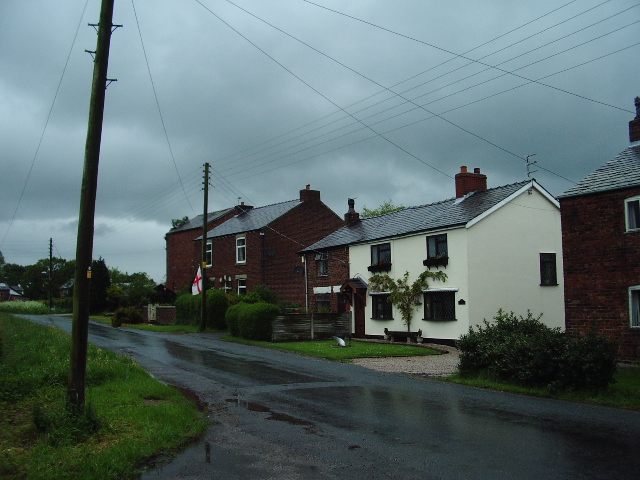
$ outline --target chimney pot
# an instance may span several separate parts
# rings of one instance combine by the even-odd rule
[[[640,142],[640,97],[636,97],[634,100],[636,111],[636,117],[629,122],[629,139],[631,143]]]
[[[455,180],[456,198],[461,198],[474,191],[487,190],[487,179],[486,175],[480,173],[480,168],[474,168],[474,173],[468,172],[466,166],[461,167],[461,172],[455,175]]]
[[[359,220],[360,218],[359,213],[355,211],[355,199],[349,198],[348,201],[348,211],[345,215],[344,218],[347,225],[351,224]]]
[[[310,190],[310,184],[307,184],[306,186],[306,190]]]

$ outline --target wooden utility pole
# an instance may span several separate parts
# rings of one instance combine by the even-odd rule
[[[208,221],[208,196],[209,174],[209,163],[204,163],[204,198],[203,221],[202,249],[201,268],[202,272],[201,311],[201,320],[199,330],[203,332],[206,330],[207,307],[206,302],[207,298],[206,291],[207,286],[206,285],[207,277],[206,273],[207,265],[206,257],[207,245]]]
[[[86,140],[84,168],[81,191],[74,284],[71,359],[68,387],[68,400],[75,409],[82,410],[85,403],[86,369],[90,291],[90,268],[92,260],[95,208],[95,203],[97,188],[98,168],[100,151],[110,43],[111,36],[114,0],[102,0],[95,57],[87,136]]]
[[[49,263],[48,280],[49,286],[48,284],[49,296],[49,309],[51,312],[53,308],[52,291],[52,282],[53,260],[53,249],[52,238],[50,238],[49,251]]]

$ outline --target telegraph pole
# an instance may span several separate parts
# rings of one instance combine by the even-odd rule
[[[83,409],[85,402],[86,370],[90,290],[90,269],[92,258],[96,193],[97,189],[98,168],[100,151],[110,43],[111,36],[114,0],[102,0],[99,24],[97,30],[98,38],[94,61],[94,66],[87,135],[85,149],[85,158],[81,192],[74,283],[71,359],[67,396],[71,405],[78,411]]]
[[[48,287],[49,293],[49,310],[51,311],[53,306],[52,293],[52,281],[53,259],[53,249],[52,238],[50,238],[49,251],[49,266],[48,279],[49,283]]]
[[[209,163],[204,163],[204,198],[203,221],[202,252],[202,257],[201,261],[202,269],[201,316],[201,321],[199,329],[203,333],[206,329],[207,306],[206,303],[206,285],[207,277],[206,272],[207,264],[206,260],[208,216],[208,196],[209,174]]]

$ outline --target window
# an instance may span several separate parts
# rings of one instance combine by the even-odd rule
[[[231,277],[227,276],[225,276],[222,278],[222,282],[224,286],[225,291],[230,292],[232,288],[232,286]]]
[[[424,312],[425,320],[455,320],[455,292],[424,292]]]
[[[629,199],[625,200],[626,220],[626,231],[633,231],[640,230],[640,197],[636,197]]]
[[[237,278],[237,291],[238,295],[246,295],[247,291],[246,282],[246,278]]]
[[[328,276],[328,254],[317,254],[315,255],[317,274],[319,276]]]
[[[386,294],[379,295],[372,295],[372,319],[393,319],[392,312],[392,304],[388,300],[390,295]]]
[[[426,238],[427,246],[427,258],[443,257],[448,255],[447,234],[441,234],[439,235],[429,236]]]
[[[556,253],[540,253],[540,286],[557,286]]]
[[[390,243],[386,243],[378,245],[371,245],[371,266],[367,268],[369,271],[374,272],[389,271],[391,268],[391,256]]]
[[[630,326],[633,328],[640,328],[640,285],[629,288],[629,304]]]
[[[236,238],[236,263],[246,263],[246,237],[242,236]]]
[[[208,240],[206,245],[205,258],[206,265],[207,267],[211,267],[212,265],[213,253],[213,245],[212,240]]]
[[[330,294],[316,294],[316,309],[318,313],[323,313],[330,312],[331,307],[330,304]]]

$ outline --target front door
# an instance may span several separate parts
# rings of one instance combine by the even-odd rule
[[[365,307],[362,295],[356,294],[353,295],[354,301],[354,324],[355,332],[354,332],[357,337],[363,337],[365,334]]]

